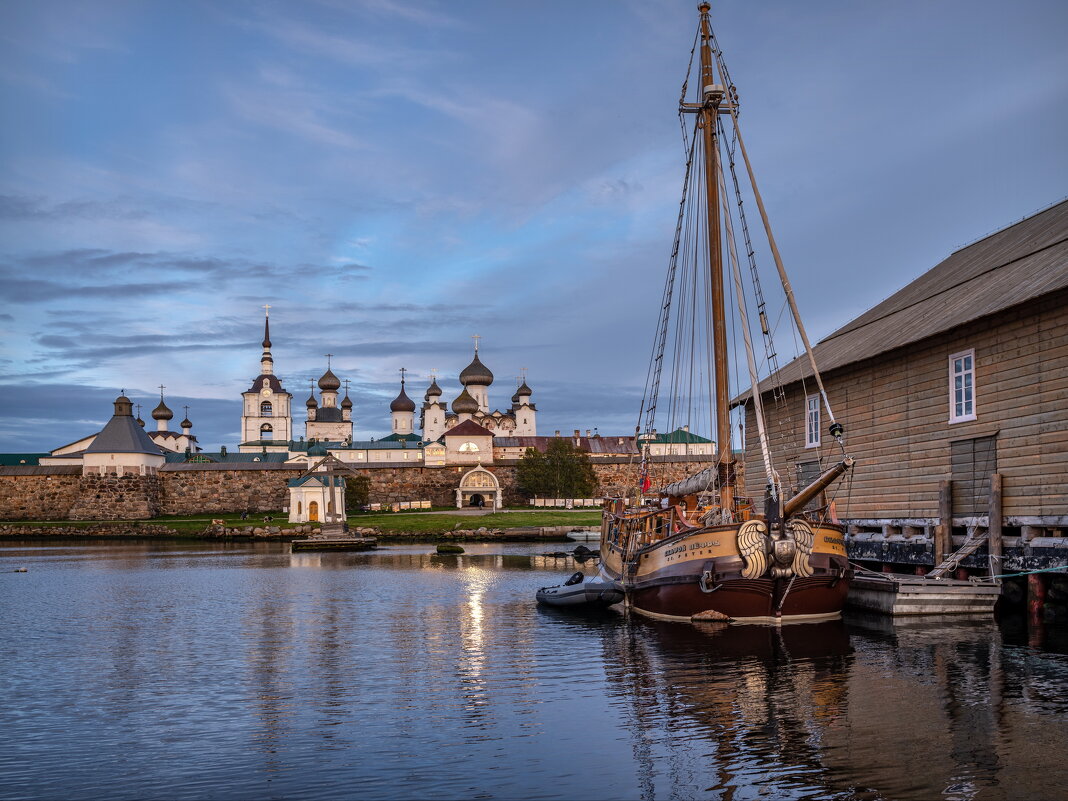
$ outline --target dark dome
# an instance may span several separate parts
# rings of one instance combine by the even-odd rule
[[[479,412],[479,403],[470,395],[465,387],[458,397],[453,401],[452,406],[453,411],[458,414],[467,413],[473,414]]]
[[[321,390],[328,391],[337,391],[341,386],[341,382],[329,368],[318,381],[318,385]]]
[[[143,429],[145,426],[145,422],[142,418],[138,417],[136,421]]]
[[[191,428],[193,423],[187,417],[180,422],[180,427],[185,428]]]
[[[522,397],[528,397],[532,395],[532,390],[527,384],[525,379],[517,390],[516,395]]]
[[[317,408],[318,404],[313,395],[311,395],[306,402],[306,408]]]
[[[520,400],[520,396],[518,390],[511,398],[511,402],[514,404],[519,404]]]
[[[340,405],[342,409],[350,409],[353,407],[353,403],[347,394],[342,401]]]
[[[461,372],[459,377],[461,382],[464,386],[470,385],[489,386],[493,381],[493,374],[480,360],[477,353],[476,353],[471,363]]]
[[[131,400],[122,393],[114,402],[114,415],[132,416],[133,405]]]
[[[390,412],[415,412],[416,405],[406,394],[403,383],[400,392],[396,398],[390,403]]]
[[[153,411],[152,414],[153,419],[158,420],[171,420],[174,416],[172,411],[166,406],[162,399],[160,403]]]
[[[433,379],[431,384],[426,391],[425,398],[428,399],[432,397],[439,397],[442,395],[442,391],[440,387],[436,382],[436,378]]]

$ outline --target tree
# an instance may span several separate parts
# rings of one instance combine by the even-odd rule
[[[590,497],[595,493],[598,482],[587,453],[573,445],[569,439],[553,438],[544,454],[530,447],[517,466],[517,481],[520,491],[528,496],[540,496],[558,498],[579,498]]]
[[[359,511],[362,506],[366,506],[369,502],[370,481],[368,477],[363,475],[353,475],[349,474],[345,476],[346,486],[345,498],[346,512],[349,513]]]

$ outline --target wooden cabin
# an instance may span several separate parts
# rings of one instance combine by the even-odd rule
[[[957,535],[977,526],[988,528],[992,481],[1001,481],[1000,518],[1004,536],[1059,537],[1068,529],[1068,201],[1064,201],[961,249],[881,303],[825,338],[814,349],[836,419],[845,426],[845,449],[857,462],[852,474],[826,493],[853,533],[876,530],[895,536],[935,535],[935,555],[950,546],[949,535],[933,531],[949,510]],[[801,485],[841,459],[841,448],[828,434],[829,422],[806,359],[802,357],[760,384],[773,450],[773,462],[788,489]],[[748,476],[765,475],[749,393],[735,400],[747,405],[745,454]],[[746,488],[759,498],[763,487]],[[937,536],[947,537],[940,549]]]

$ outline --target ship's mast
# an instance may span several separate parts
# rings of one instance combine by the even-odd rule
[[[710,3],[702,2],[698,7],[700,14],[700,82],[701,104],[698,122],[703,131],[705,194],[707,208],[707,243],[711,290],[715,409],[716,408],[718,461],[720,465],[721,505],[726,511],[733,508],[732,468],[733,456],[729,409],[729,385],[719,191],[719,173],[720,169],[717,124],[719,108],[724,96],[724,88],[716,83],[715,70],[711,47]]]

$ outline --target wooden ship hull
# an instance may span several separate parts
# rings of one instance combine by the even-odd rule
[[[803,557],[808,564],[800,571],[811,575],[789,573],[790,567],[780,570],[784,575],[771,576],[776,566],[770,565],[760,576],[746,577],[747,562],[737,542],[742,524],[730,524],[681,532],[629,551],[627,543],[635,538],[618,537],[619,527],[607,523],[601,545],[604,572],[623,586],[630,607],[635,611],[656,618],[681,621],[702,620],[730,620],[740,623],[795,623],[837,618],[844,606],[852,573],[844,548],[844,528],[835,524],[819,523],[810,526],[813,536],[811,552]]]

